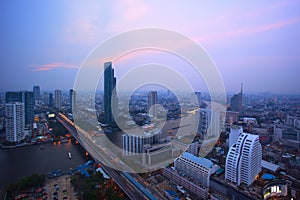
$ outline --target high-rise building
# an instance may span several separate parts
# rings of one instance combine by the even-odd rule
[[[202,102],[201,97],[201,92],[196,92],[194,93],[198,102],[197,101],[199,108],[201,103]]]
[[[199,142],[200,141],[193,141],[195,142],[191,143],[186,151],[187,152],[192,154],[193,155],[198,157],[199,156],[199,152],[201,145]]]
[[[76,105],[76,92],[72,89],[70,89],[69,94],[70,108],[72,111],[75,109]]]
[[[33,89],[34,96],[34,100],[36,101],[40,100],[40,87],[38,86],[34,86]]]
[[[48,92],[44,92],[43,95],[43,104],[47,106],[49,105],[49,93]]]
[[[54,107],[58,109],[59,110],[61,110],[62,104],[62,94],[61,90],[56,89],[55,92],[54,103]]]
[[[240,135],[241,134],[243,133],[243,128],[240,126],[238,126],[234,125],[230,127],[229,140],[229,150],[231,146],[235,144],[237,143],[235,142],[237,142]]]
[[[208,188],[209,186],[209,179],[211,174],[215,172],[219,169],[219,166],[215,165],[209,160],[205,158],[203,158],[197,157],[189,153],[185,152],[179,158],[175,159],[174,164],[175,169],[180,172],[182,172],[189,177],[192,178],[198,182],[203,186]]]
[[[19,142],[24,139],[25,116],[24,113],[25,109],[24,107],[24,103],[16,102],[14,103],[7,103],[5,104],[6,122],[6,140],[10,142]]]
[[[52,106],[50,107],[54,106],[53,97],[53,93],[49,93],[49,106]]]
[[[226,158],[225,175],[225,180],[232,182],[238,185],[240,185],[243,183],[247,185],[251,185],[257,175],[261,172],[262,150],[261,145],[259,141],[259,136],[246,133],[242,133],[238,138],[236,144],[232,145],[228,153]]]
[[[198,132],[199,132],[205,135],[206,134],[207,134],[209,130],[212,131],[208,134],[215,135],[219,135],[220,133],[221,128],[220,119],[220,113],[212,110],[210,109],[200,109],[199,112],[200,117],[199,119]]]
[[[231,99],[230,105],[230,109],[233,111],[238,111],[240,114],[243,110],[243,86],[241,83],[241,89],[240,93],[234,95]]]
[[[25,124],[32,124],[34,120],[34,93],[29,91],[17,91],[19,92],[12,91],[14,92],[11,91],[7,92],[6,93],[6,103],[10,103],[19,102],[24,103],[25,111]]]
[[[148,110],[149,114],[153,116],[153,117],[157,117],[157,110],[155,106],[153,105],[157,104],[157,91],[150,91],[148,94]]]
[[[113,112],[117,105],[117,99],[112,99],[113,95],[114,96],[116,97],[116,93],[115,89],[116,83],[116,79],[114,76],[114,70],[112,67],[112,63],[110,62],[106,62],[104,65],[104,117],[105,123],[111,124],[114,123]]]

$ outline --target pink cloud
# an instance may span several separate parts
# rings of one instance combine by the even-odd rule
[[[34,69],[30,70],[32,71],[49,71],[55,69],[76,69],[80,67],[75,65],[63,63],[57,62],[53,62],[55,63],[49,63],[41,65],[38,65],[34,64],[29,66]]]
[[[259,26],[242,28],[229,31],[221,33],[214,34],[206,37],[201,37],[196,39],[197,41],[202,42],[207,42],[219,40],[233,37],[250,35],[268,31],[275,29],[282,28],[282,27],[296,23],[300,21],[300,18],[292,18],[294,19],[285,20]]]
[[[120,8],[124,11],[123,15],[126,20],[131,21],[129,20],[134,20],[138,19],[142,17],[148,12],[149,8],[147,4],[140,2],[142,1],[130,0],[125,0],[124,3],[125,3],[124,7]]]

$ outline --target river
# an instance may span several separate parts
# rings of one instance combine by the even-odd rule
[[[3,189],[7,184],[16,182],[23,177],[26,176],[32,175],[33,173],[46,174],[51,171],[59,169],[63,171],[68,169],[73,168],[73,169],[82,164],[86,161],[84,154],[80,145],[76,145],[69,141],[68,143],[57,144],[51,143],[21,147],[13,149],[0,149],[0,189]],[[72,156],[71,160],[68,157],[68,152],[70,152]]]

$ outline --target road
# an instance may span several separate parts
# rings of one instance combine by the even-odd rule
[[[75,127],[75,124],[64,115],[60,113],[58,113],[57,115],[56,113],[56,118],[73,136],[91,156],[96,155],[94,158],[97,162],[101,164],[102,167],[107,173],[127,195],[130,199],[136,200],[149,199],[142,193],[140,189],[133,185],[127,178],[122,175],[120,171],[114,169],[106,166],[102,164],[103,163],[97,158],[101,157],[101,161],[105,160],[106,163],[110,163],[112,159],[108,156],[106,152],[102,151],[101,150],[100,148],[96,149],[94,145],[89,145],[89,143],[87,142],[82,141],[87,139],[84,137],[79,137],[77,130]],[[150,192],[158,199],[166,199],[166,198],[150,185],[148,186],[145,185],[143,180],[141,180],[142,178],[136,174],[132,174],[136,181],[137,181],[145,188]],[[115,163],[113,164],[118,164],[119,166],[119,163]]]

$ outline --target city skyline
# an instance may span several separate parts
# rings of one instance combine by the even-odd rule
[[[17,1],[2,1],[0,43],[1,65],[0,94],[0,199],[149,199],[153,200],[182,199],[300,199],[300,86],[300,59],[299,55],[300,15],[300,1],[295,0],[206,2],[193,0],[188,2],[178,1],[149,1],[141,0],[105,1],[101,0],[81,1],[39,0]]]
[[[3,56],[2,67],[1,91],[16,90],[30,90],[33,85],[39,85],[43,91],[57,88],[65,90],[72,88],[80,65],[94,47],[103,41],[117,34],[133,29],[147,27],[155,27],[177,31],[186,35],[204,47],[219,69],[225,84],[226,92],[238,92],[238,85],[243,81],[245,93],[264,92],[268,91],[276,94],[300,94],[300,89],[294,86],[299,84],[298,78],[300,61],[297,54],[300,50],[297,41],[300,29],[299,2],[295,1],[250,2],[232,2],[218,6],[214,3],[202,3],[192,2],[187,4],[176,1],[171,5],[162,2],[126,1],[121,3],[111,2],[105,2],[85,4],[78,2],[70,4],[58,1],[44,2],[32,1],[32,4],[12,1],[3,3],[7,10],[2,13],[0,24],[3,28],[0,51]],[[172,64],[174,68],[186,68],[176,61]],[[122,70],[123,65],[116,65],[116,71]],[[191,80],[192,84],[197,87],[197,80]],[[148,53],[138,58],[144,60]],[[204,87],[195,89],[199,91],[206,90]],[[155,53],[150,52],[150,56],[155,57]],[[116,77],[120,78],[121,74],[116,73]],[[169,23],[171,20],[177,23]],[[166,17],[165,13],[169,13]]]

